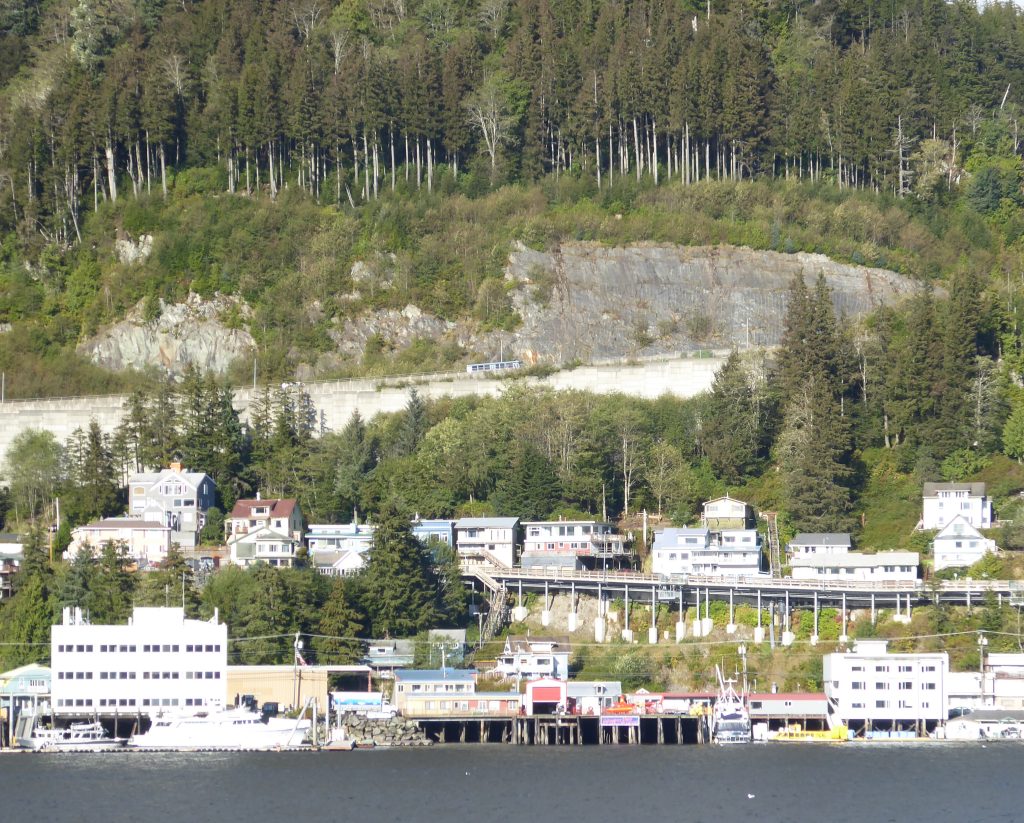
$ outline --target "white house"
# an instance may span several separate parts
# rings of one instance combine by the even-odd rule
[[[0,533],[0,601],[13,595],[13,576],[20,566],[23,556],[23,539],[18,535],[10,533]]]
[[[823,680],[831,712],[854,732],[876,728],[898,731],[912,729],[924,731],[947,718],[947,678],[949,670],[949,658],[947,652],[888,653],[886,640],[858,640],[852,652],[839,652],[823,655]]]
[[[703,525],[713,530],[728,528],[735,528],[742,529],[753,525],[753,509],[748,503],[726,496],[707,501],[703,505],[701,521]]]
[[[375,527],[370,524],[354,522],[349,524],[310,524],[307,528],[305,539],[310,553],[329,550],[348,550],[360,553],[367,551],[371,546]]]
[[[508,636],[506,640],[503,652],[499,655],[496,666],[491,672],[507,679],[529,679],[543,677],[553,677],[557,679],[568,678],[571,649],[568,637],[548,637]]]
[[[759,575],[761,567],[761,543],[759,534],[754,529],[723,529],[714,533],[707,528],[669,528],[656,532],[652,553],[652,573],[660,575],[689,574],[728,577]]]
[[[455,523],[456,546],[460,561],[464,564],[484,563],[495,564],[510,567],[515,564],[519,542],[520,520],[515,517],[493,517],[473,518],[462,518]]]
[[[336,577],[347,577],[358,573],[366,566],[366,557],[364,553],[353,550],[321,550],[309,553],[309,561],[317,571],[324,575]]]
[[[944,483],[928,482],[923,485],[923,511],[920,528],[924,530],[942,529],[957,516],[961,516],[976,529],[990,528],[994,523],[992,502],[987,496],[985,483]]]
[[[933,540],[933,558],[935,571],[950,567],[964,567],[969,566],[981,559],[986,553],[996,551],[995,541],[985,537],[964,517],[958,514],[940,530]]]
[[[455,714],[460,710],[469,711],[468,701],[463,697],[475,693],[477,671],[472,669],[444,668],[433,670],[399,669],[394,672],[395,687],[394,696],[394,703],[399,712],[405,713],[407,705],[407,697],[411,695],[436,695],[438,699],[444,698],[453,701],[450,707]]]
[[[162,522],[144,520],[133,518],[106,518],[75,528],[72,532],[72,538],[67,551],[68,558],[73,560],[88,544],[98,555],[106,543],[122,543],[128,556],[141,566],[155,565],[165,560],[172,544],[172,530]]]
[[[711,534],[708,528],[680,527],[682,528],[668,528],[656,531],[651,552],[653,573],[664,576],[692,574],[693,570],[693,555],[707,551],[711,544]]]
[[[795,580],[814,580],[839,582],[850,581],[914,581],[918,578],[919,556],[916,552],[896,551],[887,551],[874,554],[866,554],[855,552],[835,554],[813,554],[797,556],[790,561],[791,577]]]
[[[206,473],[188,471],[179,463],[171,463],[169,468],[153,473],[138,473],[131,476],[128,485],[128,513],[131,517],[160,522],[171,528],[171,540],[183,548],[193,548],[199,544],[199,534],[205,523],[206,512],[214,505],[216,492],[215,482]]]
[[[65,608],[62,623],[51,628],[52,705],[56,714],[70,716],[101,716],[150,714],[193,708],[223,708],[226,702],[227,626],[214,618],[209,621],[187,619],[182,608],[135,608],[127,625],[92,625],[83,619],[80,608]]]
[[[524,536],[521,562],[524,567],[535,565],[572,565],[577,558],[589,558],[599,561],[621,558],[627,554],[624,535],[616,533],[610,524],[593,520],[570,521],[560,520],[556,521],[531,521],[523,523]]]
[[[303,533],[301,511],[295,499],[264,499],[258,498],[238,500],[225,524],[231,562],[237,565],[248,566],[261,561],[274,566],[293,566],[296,552],[301,544]]]
[[[791,557],[797,557],[818,554],[836,555],[850,552],[852,547],[850,533],[799,533],[788,543],[788,552]]]

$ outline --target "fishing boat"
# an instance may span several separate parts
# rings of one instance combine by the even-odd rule
[[[719,691],[712,710],[711,735],[713,742],[721,744],[750,743],[752,738],[751,734],[752,730],[750,716],[744,698],[739,695],[734,688],[735,680],[724,678],[720,669],[716,665],[716,672],[719,683]]]
[[[306,719],[286,719],[261,715],[245,707],[213,712],[201,712],[190,715],[167,715],[154,717],[149,731],[130,738],[129,745],[134,748],[187,750],[196,749],[269,750],[301,745],[312,723]]]
[[[40,718],[34,715],[25,715],[19,719],[15,742],[15,747],[37,751],[66,752],[94,752],[120,749],[126,745],[126,738],[112,738],[98,722],[89,722],[73,723],[65,728],[46,728],[41,725]]]

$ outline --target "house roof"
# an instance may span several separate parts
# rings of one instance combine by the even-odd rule
[[[567,696],[572,697],[583,697],[600,695],[606,697],[617,697],[623,694],[621,681],[577,681],[569,680],[567,684]]]
[[[824,554],[793,558],[790,567],[851,567],[864,568],[882,565],[919,565],[919,556],[917,552],[895,551],[889,551],[872,554],[853,553],[835,554]]]
[[[655,532],[653,549],[673,549],[678,548],[680,538],[685,537],[699,537],[707,541],[710,531],[707,527],[672,527],[661,530]]]
[[[477,671],[473,669],[455,669],[450,667],[443,669],[419,670],[415,669],[399,669],[394,672],[396,681],[433,683],[452,682],[470,683],[475,682]]]
[[[935,539],[951,539],[967,537],[972,538],[982,538],[983,536],[978,529],[973,526],[966,518],[958,514],[938,532]],[[958,531],[956,527],[960,527]]]
[[[129,485],[136,484],[153,484],[172,477],[177,477],[188,482],[192,485],[197,486],[202,483],[204,479],[213,479],[203,472],[197,472],[167,468],[158,472],[142,472],[131,475],[129,479]]]
[[[292,537],[275,530],[268,526],[264,526],[242,534],[237,534],[232,536],[227,543],[231,544],[248,543],[267,541],[271,540],[289,542],[296,542]]]
[[[849,547],[851,544],[851,537],[849,533],[799,533],[790,541],[790,545],[837,546],[844,546]]]
[[[266,499],[241,499],[236,502],[230,515],[231,518],[247,518],[253,516],[250,511],[254,508],[270,505],[270,517],[290,517],[296,506],[296,499],[278,499],[268,498]]]
[[[927,482],[923,484],[923,497],[935,497],[939,491],[967,491],[971,496],[980,497],[986,495],[986,486],[985,482],[955,483]]]
[[[511,636],[506,637],[506,647],[512,652],[520,652],[531,653],[536,645],[552,645],[552,651],[566,652],[570,650],[570,641],[568,636]]]
[[[827,696],[823,693],[780,692],[778,693],[750,693],[747,699],[768,702],[780,701],[811,700],[824,702]]]
[[[523,522],[524,527],[529,526],[543,526],[576,525],[611,525],[606,521],[595,519],[574,520],[568,519],[562,519],[560,520],[528,521]]]
[[[733,498],[729,494],[706,501],[703,505],[705,507],[712,504],[720,502],[728,502],[737,503],[744,506],[750,505],[744,501]]]
[[[94,521],[84,526],[77,527],[83,529],[150,529],[171,530],[164,523],[133,518],[121,517],[123,518],[108,518]]]
[[[362,554],[353,550],[347,549],[341,550],[322,550],[311,553],[310,558],[316,568],[326,568],[345,567],[351,563],[354,566],[362,565],[365,561]]]
[[[455,522],[456,529],[475,528],[514,528],[519,522],[519,518],[515,517],[469,517],[462,518]]]

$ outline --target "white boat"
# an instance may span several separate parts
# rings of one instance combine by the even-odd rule
[[[734,689],[735,679],[724,679],[720,670],[716,665],[716,672],[720,687],[712,712],[711,735],[713,742],[720,744],[749,743],[752,738],[749,712],[744,700]]]
[[[65,728],[43,728],[37,716],[26,716],[19,718],[18,731],[15,737],[15,747],[38,751],[91,752],[113,750],[126,746],[126,739],[110,737],[99,722],[73,723]]]
[[[301,745],[312,724],[309,720],[264,717],[246,708],[233,708],[222,711],[201,712],[191,715],[166,715],[154,717],[150,728],[146,733],[133,736],[128,743],[131,747],[151,749],[213,749],[268,750]]]

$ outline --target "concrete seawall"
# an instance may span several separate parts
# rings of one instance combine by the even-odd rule
[[[710,388],[714,375],[726,360],[724,355],[717,353],[709,357],[681,357],[632,362],[596,364],[558,372],[546,377],[527,377],[520,380],[495,379],[461,373],[402,378],[325,381],[303,385],[321,415],[321,423],[328,431],[341,429],[357,409],[366,420],[380,413],[399,411],[407,404],[412,385],[423,397],[436,398],[444,396],[497,395],[513,385],[545,386],[558,390],[582,390],[598,393],[619,393],[651,399],[667,394],[682,397],[694,396]],[[0,455],[4,455],[17,434],[29,428],[50,430],[61,443],[77,428],[86,428],[94,418],[105,432],[112,431],[121,420],[125,395],[18,400],[0,403]],[[245,419],[252,396],[252,389],[235,389],[235,406]]]

